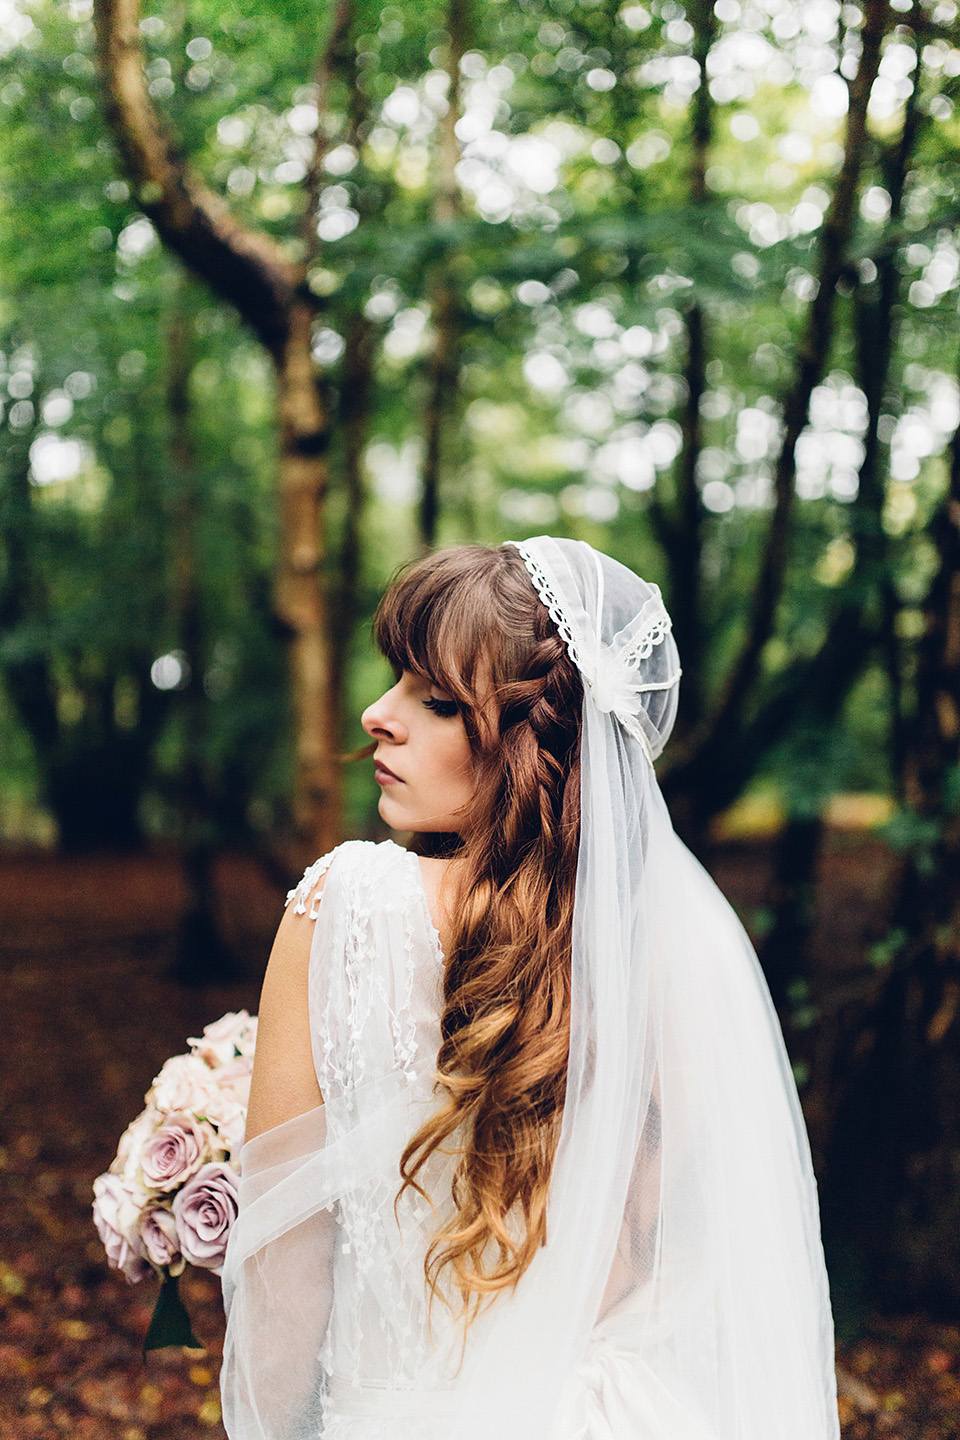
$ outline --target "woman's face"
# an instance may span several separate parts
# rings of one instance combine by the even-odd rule
[[[399,831],[463,833],[464,812],[475,791],[474,762],[462,717],[450,697],[429,680],[409,671],[403,671],[397,683],[364,711],[360,721],[367,734],[378,742],[374,756],[375,776],[382,789],[378,809],[383,822]]]

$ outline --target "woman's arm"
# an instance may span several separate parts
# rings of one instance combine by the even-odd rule
[[[322,1099],[313,1060],[309,1019],[308,986],[310,952],[316,921],[290,905],[281,921],[268,963],[261,994],[256,1048],[245,1137],[249,1141],[265,1132],[322,1104]],[[316,888],[322,890],[325,876],[321,878]]]

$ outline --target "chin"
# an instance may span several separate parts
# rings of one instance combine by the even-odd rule
[[[378,811],[385,824],[392,829],[403,831],[413,828],[394,804],[388,795],[382,794],[378,803]]]

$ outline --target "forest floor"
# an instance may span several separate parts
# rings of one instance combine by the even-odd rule
[[[227,1010],[256,1009],[260,976],[281,909],[281,896],[249,859],[225,858],[217,875],[224,927],[248,977],[228,986],[188,988],[170,979],[174,923],[183,897],[178,867],[172,855],[112,856],[68,860],[40,853],[0,855],[0,1359],[0,1440],[191,1440],[222,1435],[217,1381],[223,1326],[218,1280],[203,1272],[189,1271],[180,1286],[204,1350],[140,1353],[156,1290],[151,1280],[133,1287],[107,1268],[90,1216],[92,1179],[111,1162],[120,1133],[141,1107],[143,1094],[166,1056],[185,1050],[185,1038]],[[874,1319],[856,1344],[841,1347],[843,1440],[956,1440],[960,1435],[960,1328],[905,1314]],[[832,955],[841,969],[853,964],[882,899],[887,867],[875,847],[840,838],[825,860],[818,951]],[[764,846],[741,844],[719,853],[713,869],[747,920],[763,903],[767,856]]]

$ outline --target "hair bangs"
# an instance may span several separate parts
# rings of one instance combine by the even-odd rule
[[[490,625],[495,603],[493,579],[496,553],[479,546],[462,547],[446,552],[440,552],[413,563],[394,580],[381,601],[374,620],[374,634],[377,645],[396,672],[407,670],[429,679],[456,700],[474,707],[477,703],[476,676],[479,663],[490,646]]]

